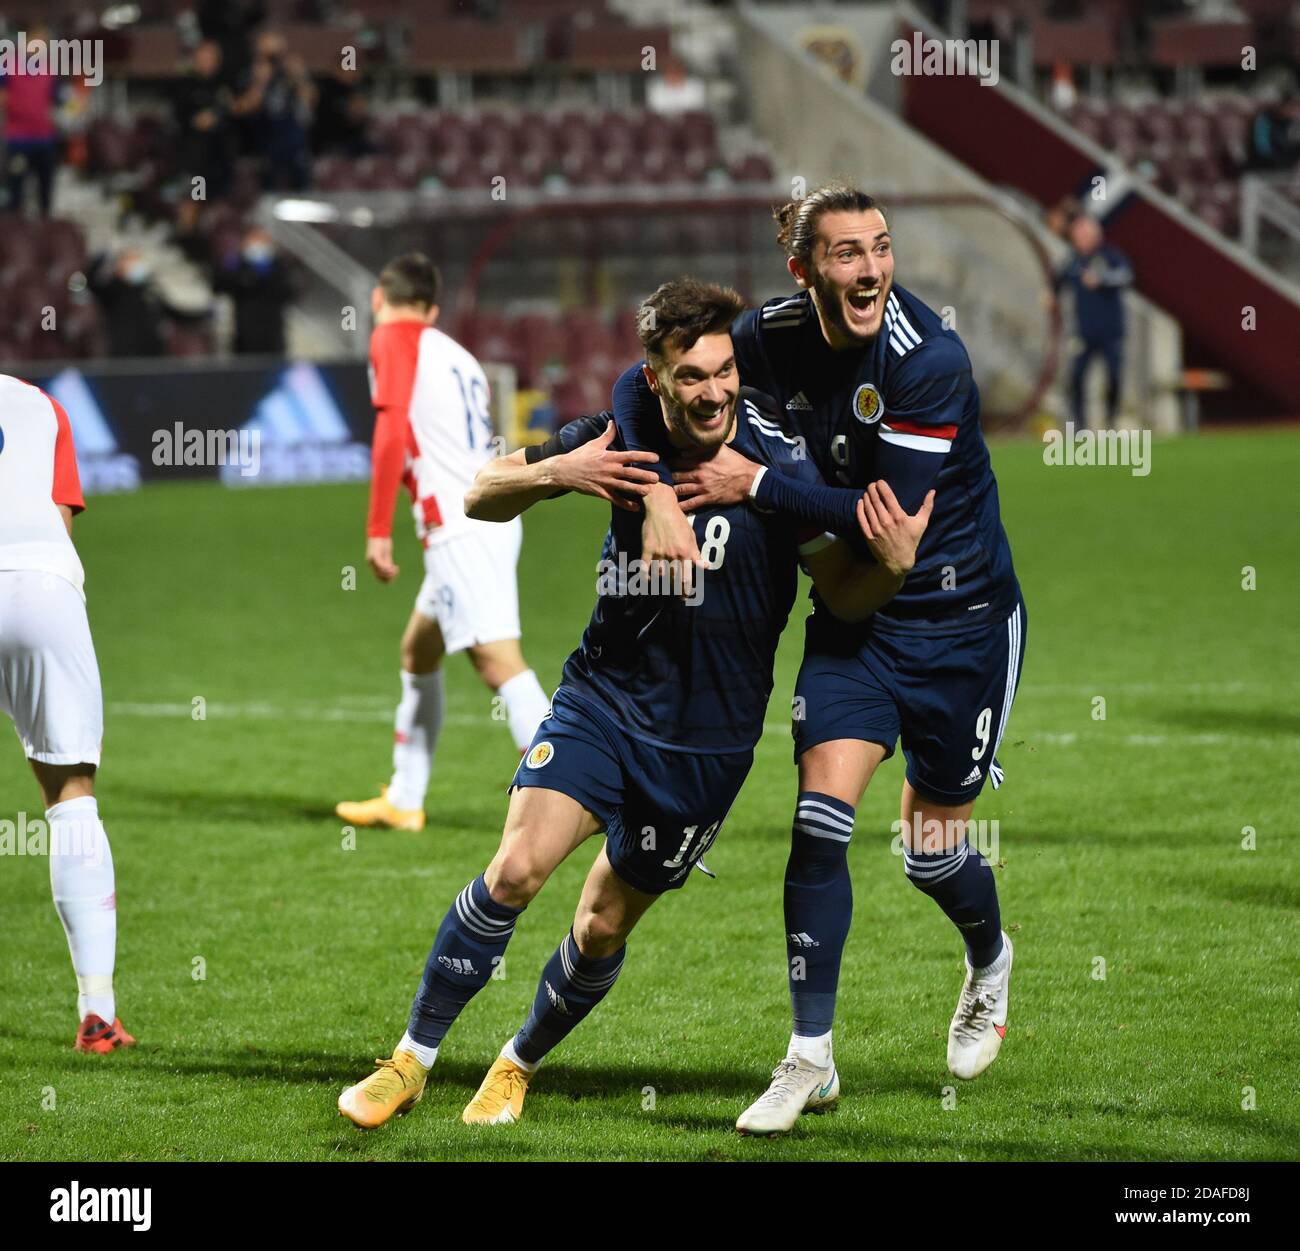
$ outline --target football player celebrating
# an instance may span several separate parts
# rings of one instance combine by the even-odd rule
[[[892,242],[885,215],[871,197],[851,186],[833,183],[778,211],[778,237],[799,292],[745,312],[733,326],[736,359],[745,384],[765,391],[805,438],[826,482],[815,486],[776,473],[731,447],[677,476],[681,507],[697,512],[745,500],[848,535],[868,480],[881,479],[906,511],[937,489],[933,516],[903,588],[864,625],[848,626],[815,602],[796,691],[794,733],[799,782],[784,903],[794,1022],[790,1045],[766,1093],[739,1117],[737,1128],[754,1134],[786,1131],[834,1073],[831,1036],[840,963],[853,909],[847,851],[856,809],[873,774],[901,737],[907,768],[901,798],[904,873],[952,920],[965,944],[967,973],[949,1031],[947,1061],[955,1076],[974,1079],[994,1061],[1005,1034],[1012,947],[1001,926],[995,878],[986,859],[966,841],[967,821],[985,780],[1002,781],[997,756],[1020,675],[1026,614],[999,511],[998,494],[979,420],[979,398],[962,341],[925,304],[895,283]],[[615,388],[615,417],[629,447],[662,451],[653,397],[633,370]],[[690,532],[665,492],[648,494],[647,545],[666,533],[683,543]],[[879,519],[874,495],[867,495],[868,537]]]
[[[401,1043],[370,1077],[342,1092],[338,1107],[356,1125],[373,1128],[417,1102],[444,1037],[470,999],[491,977],[524,910],[562,860],[593,834],[607,834],[584,885],[573,924],[544,969],[530,1015],[490,1069],[462,1116],[468,1124],[517,1121],[530,1080],[544,1058],[610,991],[622,968],[628,934],[660,895],[681,886],[714,840],[749,770],[770,694],[775,649],[793,601],[801,556],[830,609],[860,621],[899,589],[932,506],[905,517],[887,492],[880,497],[887,514],[872,542],[880,563],[863,562],[834,538],[738,503],[698,513],[690,545],[658,544],[668,559],[652,569],[643,565],[640,509],[614,508],[602,555],[597,604],[581,644],[569,657],[551,707],[514,779],[501,845],[487,869],[461,891],[440,926]],[[731,445],[776,473],[818,477],[794,440],[741,394],[728,327],[744,305],[732,290],[682,280],[659,288],[643,309],[641,336],[667,442],[676,452],[706,458]],[[537,502],[572,489],[616,501],[621,491],[673,493],[620,444],[607,414],[573,421],[545,443],[483,466],[465,503],[471,515],[505,522]],[[839,1093],[833,1074],[816,1101],[829,1104]],[[698,537],[699,568],[681,559]]]
[[[103,711],[100,678],[85,607],[83,567],[71,539],[72,517],[84,509],[70,424],[62,406],[39,389],[14,377],[0,375],[0,708],[12,718],[44,798],[53,900],[65,932],[78,985],[77,1051],[102,1054],[136,1043],[117,1018],[113,982],[116,942],[116,890],[112,854],[98,811],[93,783],[101,754]]]
[[[419,831],[425,823],[424,801],[444,714],[443,656],[465,650],[481,680],[502,699],[516,747],[522,753],[547,709],[547,699],[521,652],[516,570],[522,538],[522,525],[489,526],[465,516],[461,502],[478,468],[495,455],[487,382],[478,360],[436,326],[441,275],[427,257],[417,253],[398,257],[381,272],[371,300],[376,325],[371,342],[372,399],[376,410],[366,560],[376,577],[387,583],[399,576],[392,549],[392,517],[399,486],[405,483],[413,499],[416,528],[424,546],[425,575],[401,642],[401,697],[396,711],[392,779],[375,799],[337,804],[336,814],[349,824]]]

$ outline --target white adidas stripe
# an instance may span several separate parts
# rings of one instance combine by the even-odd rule
[[[797,811],[811,815],[821,815],[813,810],[820,810],[828,815],[828,819],[848,830],[853,828],[852,818],[822,801],[811,799],[803,799],[798,802]]]
[[[921,337],[914,329],[904,313],[900,311],[896,319],[895,328],[901,330],[904,341],[912,340],[911,346],[920,345]]]
[[[797,446],[797,440],[784,434],[779,427],[773,425],[761,418],[751,415],[747,418],[750,423],[756,427],[764,434],[781,440],[792,446]]]
[[[1008,665],[1002,712],[990,762],[995,758],[1005,732],[1014,698],[1021,643],[1021,620],[1020,605],[1018,604],[1007,621],[1008,633]]]
[[[795,829],[811,836],[839,841],[847,843],[851,841],[850,836],[831,832],[826,830],[817,829],[802,822],[797,821],[793,824]]]

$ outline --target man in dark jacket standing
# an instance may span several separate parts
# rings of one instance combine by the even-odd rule
[[[1068,229],[1074,255],[1057,277],[1057,289],[1067,285],[1073,290],[1077,333],[1082,345],[1072,364],[1071,379],[1072,417],[1077,430],[1088,426],[1085,402],[1086,373],[1093,356],[1101,355],[1107,370],[1106,405],[1106,426],[1113,429],[1119,405],[1123,347],[1126,330],[1122,291],[1134,281],[1131,263],[1120,250],[1105,243],[1101,227],[1096,220],[1084,214],[1075,218]]]
[[[277,254],[269,234],[262,227],[254,227],[246,233],[239,255],[229,259],[218,272],[214,285],[216,292],[231,295],[234,305],[234,351],[239,354],[283,355],[285,350],[285,311],[294,298],[294,285],[289,271]]]

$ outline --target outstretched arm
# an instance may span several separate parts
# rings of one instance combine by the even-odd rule
[[[825,485],[804,457],[807,473],[779,472],[750,459],[725,445],[707,460],[696,462],[674,474],[676,496],[683,510],[694,511],[704,507],[735,505],[749,500],[768,512],[775,512],[809,524],[816,529],[843,533],[852,531],[856,524],[856,507],[862,491]],[[781,426],[782,414],[770,397],[747,386],[740,393],[736,420]]]

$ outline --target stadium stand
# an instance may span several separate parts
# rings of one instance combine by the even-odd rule
[[[86,0],[47,0],[40,13],[55,34],[103,40],[104,84],[66,83],[59,109],[61,167],[49,221],[12,202],[2,206],[13,226],[0,241],[0,292],[11,294],[0,322],[0,355],[8,359],[91,359],[112,347],[94,271],[130,245],[148,254],[162,305],[162,350],[183,356],[230,351],[230,315],[217,293],[275,194],[311,196],[333,208],[310,257],[291,261],[304,294],[288,328],[291,353],[357,352],[328,327],[339,291],[356,292],[356,272],[375,269],[389,244],[436,247],[462,282],[499,210],[465,214],[464,200],[500,179],[518,213],[540,202],[577,205],[580,214],[539,217],[504,252],[521,277],[515,294],[489,286],[448,312],[448,324],[478,350],[515,369],[522,389],[543,394],[561,417],[589,408],[635,344],[626,334],[627,266],[653,255],[700,267],[730,247],[734,280],[744,288],[754,275],[747,251],[758,217],[739,215],[731,236],[712,217],[653,211],[656,200],[706,192],[753,202],[780,194],[792,158],[758,122],[759,94],[714,89],[744,79],[733,18],[725,6],[624,0],[142,0],[131,6],[97,6]],[[993,33],[1004,43],[1003,68],[1071,133],[1172,200],[1220,238],[1244,240],[1280,273],[1300,269],[1300,243],[1277,224],[1300,214],[1300,109],[1286,64],[1300,47],[1300,16],[1282,0],[1243,0],[1235,6],[1129,0],[972,0],[923,6],[940,22],[964,7],[972,37]],[[914,83],[894,111],[995,185],[1019,185],[928,118]],[[1035,379],[1054,354],[1035,330],[1033,355],[1015,366]],[[206,39],[222,49],[210,77],[195,73],[195,48]],[[196,142],[192,120],[210,106],[221,116],[218,130]],[[644,213],[609,212],[593,232],[593,205],[641,201]],[[336,224],[340,221],[388,223],[367,243]],[[1055,175],[1058,192],[1023,186],[1046,209],[1070,181]],[[651,87],[686,78],[684,93],[653,97]],[[190,200],[190,179],[201,170],[208,184],[206,198]],[[841,5],[827,13],[891,12],[890,6]],[[1241,48],[1259,48],[1258,68],[1242,69]],[[524,263],[553,266],[535,284]],[[186,293],[176,317],[167,312],[175,288]],[[951,119],[970,130],[968,116],[943,104]],[[1153,269],[1139,264],[1139,286],[1152,282]],[[991,332],[986,360],[1002,350]],[[56,292],[35,304],[34,289]],[[578,327],[575,308],[592,310]]]

